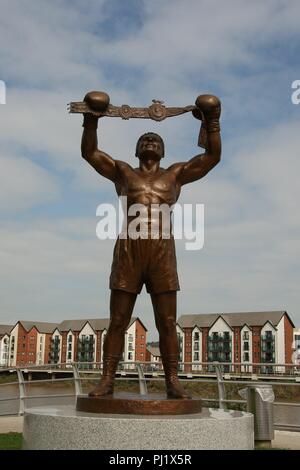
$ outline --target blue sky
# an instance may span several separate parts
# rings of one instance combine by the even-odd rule
[[[221,164],[204,179],[183,189],[181,202],[205,203],[205,247],[197,253],[185,251],[183,243],[177,243],[179,276],[181,285],[178,302],[178,314],[279,309],[287,309],[296,324],[300,324],[299,295],[299,127],[300,107],[291,103],[291,83],[300,77],[298,54],[299,46],[299,2],[274,0],[182,1],[72,1],[3,0],[1,4],[0,33],[0,78],[7,84],[7,105],[0,105],[0,209],[1,213],[0,286],[0,322],[13,323],[19,319],[59,321],[66,318],[107,317],[109,297],[108,283],[113,245],[112,241],[99,241],[95,235],[97,220],[95,213],[99,203],[116,201],[114,187],[95,173],[80,157],[81,116],[67,114],[66,104],[81,99],[88,90],[103,90],[109,93],[113,104],[149,105],[152,99],[162,99],[170,107],[192,104],[199,93],[212,93],[220,96],[223,105],[222,124],[223,151]],[[153,129],[164,137],[166,148],[165,165],[185,160],[198,153],[197,143],[199,124],[190,114],[162,122],[104,119],[100,122],[98,136],[102,148],[113,156],[135,164],[134,151],[138,135]],[[149,328],[150,339],[156,336],[149,298],[144,291],[137,301],[135,311]]]

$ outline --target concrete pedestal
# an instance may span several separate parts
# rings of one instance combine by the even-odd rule
[[[239,449],[246,450],[254,448],[253,414],[236,411],[224,411],[219,409],[203,408],[200,413],[189,415],[168,415],[156,416],[103,414],[87,413],[77,411],[71,406],[48,407],[27,409],[24,416],[23,448],[32,450],[47,449],[64,449],[131,450],[136,449],[149,450],[198,450]]]

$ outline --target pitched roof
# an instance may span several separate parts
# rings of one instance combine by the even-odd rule
[[[59,324],[57,326],[58,330],[62,331],[70,331],[68,330],[77,331],[81,331],[87,322],[88,323],[89,323],[94,330],[94,331],[98,330],[102,330],[108,327],[109,323],[109,319],[108,318],[102,319],[90,319],[84,318],[86,319],[69,320],[65,320]]]
[[[24,327],[27,332],[34,327],[36,327],[40,334],[41,333],[52,333],[55,329],[57,327],[57,323],[40,322],[30,321],[26,321],[20,320],[19,323]]]
[[[249,326],[263,326],[268,320],[275,326],[278,324],[284,314],[286,314],[290,321],[293,327],[294,325],[286,311],[263,311],[261,312],[246,312],[226,313],[204,314],[197,314],[183,315],[178,319],[178,323],[181,328],[192,327],[196,325],[200,327],[211,327],[218,317],[221,316],[231,327],[236,326],[243,326],[245,323]]]
[[[7,334],[9,335],[13,327],[13,325],[0,325],[0,336],[5,336],[3,335]]]
[[[161,357],[161,353],[159,347],[153,346],[147,346],[147,350],[154,356],[158,356]]]
[[[65,320],[57,325],[58,330],[62,332],[71,330],[74,331],[81,331],[85,324],[89,323],[94,330],[95,331],[101,331],[108,328],[110,320],[109,318],[92,319],[84,318],[86,319],[69,320]],[[128,328],[139,318],[136,317],[132,317],[130,322]],[[138,320],[142,323],[140,319]]]

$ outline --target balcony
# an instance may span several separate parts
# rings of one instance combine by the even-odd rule
[[[275,363],[275,354],[273,353],[262,353],[261,356],[261,363]]]
[[[94,360],[94,354],[90,353],[86,353],[82,354],[79,353],[77,356],[77,361],[80,362],[93,362]]]
[[[51,346],[55,346],[60,344],[60,338],[55,338],[53,339],[52,337],[51,342]]]
[[[262,335],[261,336],[261,340],[264,341],[274,341],[275,339],[275,335],[271,334],[264,333],[266,334]]]
[[[94,345],[95,343],[95,339],[94,337],[90,338],[91,337],[87,337],[83,338],[79,338],[78,340],[78,344],[84,345],[85,344]]]
[[[274,345],[270,346],[268,346],[262,345],[261,350],[262,353],[274,353],[275,351],[275,347]]]

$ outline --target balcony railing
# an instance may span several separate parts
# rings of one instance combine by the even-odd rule
[[[265,335],[267,334],[263,335],[262,334],[261,339],[263,341],[275,341],[275,335]]]

